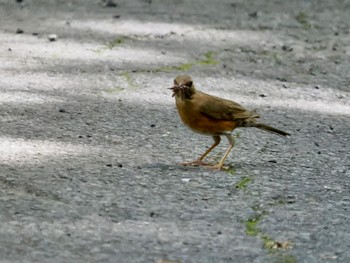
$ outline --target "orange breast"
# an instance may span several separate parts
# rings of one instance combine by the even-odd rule
[[[195,106],[191,102],[185,101],[187,102],[179,101],[176,104],[178,111],[180,117],[184,124],[196,132],[207,135],[213,135],[231,131],[236,128],[237,124],[235,121],[219,120],[210,118],[206,116],[199,112]]]

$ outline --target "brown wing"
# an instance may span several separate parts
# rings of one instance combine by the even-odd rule
[[[247,110],[237,103],[233,101],[228,100],[213,96],[200,92],[201,102],[202,102],[198,110],[203,114],[214,119],[223,120],[232,120],[245,119],[253,117],[254,118],[258,117],[257,115]]]

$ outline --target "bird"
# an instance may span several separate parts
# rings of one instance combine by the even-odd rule
[[[256,112],[247,110],[239,104],[233,101],[208,94],[196,89],[193,81],[191,77],[187,75],[179,75],[174,80],[174,86],[170,88],[173,92],[172,97],[175,97],[176,107],[180,118],[185,125],[195,132],[203,135],[212,136],[214,143],[197,159],[193,161],[180,163],[186,166],[204,166],[214,170],[224,170],[229,168],[223,165],[225,161],[235,144],[235,139],[231,133],[235,129],[241,127],[253,127],[282,136],[289,136],[290,134],[286,132],[259,122],[256,120],[260,117]],[[210,164],[203,161],[208,154],[221,142],[221,136],[224,136],[228,139],[229,145],[221,160],[216,164]]]

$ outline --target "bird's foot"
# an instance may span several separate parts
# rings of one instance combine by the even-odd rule
[[[198,159],[190,162],[184,162],[180,163],[181,165],[188,166],[211,166],[211,164],[203,162],[202,160]]]
[[[220,164],[212,165],[207,165],[204,167],[211,169],[211,170],[226,171],[230,169],[230,167],[228,166],[223,166],[225,165],[218,163]]]

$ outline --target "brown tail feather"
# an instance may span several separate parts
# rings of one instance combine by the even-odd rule
[[[260,123],[253,123],[255,124],[251,126],[254,127],[264,130],[268,132],[274,133],[282,136],[289,136],[290,134],[286,132],[270,126]]]

